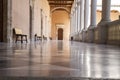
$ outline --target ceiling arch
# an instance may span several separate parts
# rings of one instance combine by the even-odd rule
[[[52,9],[51,12],[52,13],[57,10],[64,10],[68,13],[70,14],[70,10],[64,7],[56,7]]]

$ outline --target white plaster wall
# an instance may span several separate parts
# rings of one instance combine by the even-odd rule
[[[22,29],[23,33],[28,35],[29,37],[30,33],[29,33],[30,31],[30,22],[29,24],[30,20],[30,11],[29,0],[12,0],[12,25],[13,29],[15,27]],[[41,8],[43,11],[42,15],[43,19],[43,24],[44,32],[43,30],[44,35],[48,37],[49,36],[51,36],[49,32],[50,32],[49,30],[51,29],[48,29],[52,26],[48,25],[50,20],[50,7],[47,0],[35,0],[34,7],[34,11],[33,26],[33,34],[36,34],[41,35]],[[45,15],[47,18],[48,19],[45,19]]]
[[[34,13],[34,34],[38,33],[36,34],[41,35],[41,8],[42,10],[42,18],[43,20],[42,19],[43,23],[43,35],[47,37],[52,36],[48,33],[51,32],[49,30],[51,29],[48,29],[52,26],[48,25],[50,20],[50,8],[49,4],[47,0],[37,0],[35,2],[35,4],[34,8],[35,6],[34,10],[35,8]],[[46,17],[46,18],[45,19],[45,17]]]
[[[15,27],[22,29],[23,33],[29,35],[29,0],[12,0],[12,25],[13,29]]]

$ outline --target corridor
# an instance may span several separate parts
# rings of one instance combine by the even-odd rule
[[[71,41],[60,41],[52,40],[50,41],[46,41],[26,44],[22,44],[20,43],[14,44],[0,43],[0,80],[99,80],[108,79],[106,80],[120,79],[120,49],[118,46],[104,45],[99,44],[83,43]]]
[[[120,0],[0,0],[0,80],[120,80]]]

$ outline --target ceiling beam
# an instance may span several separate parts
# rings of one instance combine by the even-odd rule
[[[72,3],[48,3],[51,5],[72,5]]]
[[[47,0],[50,1],[75,1],[73,0]]]

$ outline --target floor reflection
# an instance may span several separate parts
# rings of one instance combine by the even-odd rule
[[[105,45],[89,44],[77,42],[61,41],[44,41],[46,42],[41,42],[25,44],[15,44],[11,45],[7,44],[4,43],[0,44],[0,76],[18,76],[25,77],[23,76],[41,77],[45,76],[46,77],[76,77],[95,78],[103,78],[120,79],[120,47]]]
[[[62,53],[63,51],[63,41],[58,41],[57,47],[59,48],[57,49],[59,53]]]

